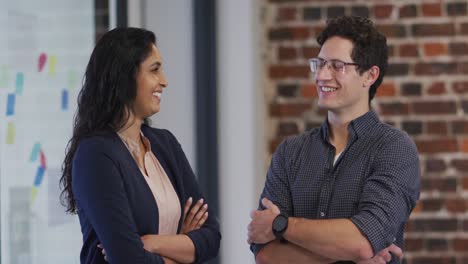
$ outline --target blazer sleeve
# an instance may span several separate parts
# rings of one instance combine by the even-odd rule
[[[214,212],[208,207],[208,219],[200,229],[192,231],[187,234],[194,244],[195,250],[195,263],[201,263],[217,256],[219,250],[221,237],[218,220],[214,216]],[[201,192],[192,169],[182,149],[180,144],[172,133],[167,130],[165,130],[168,134],[172,142],[172,145],[175,150],[177,162],[183,179],[183,186],[186,197],[192,197],[195,201],[201,198],[206,199]]]
[[[72,176],[72,186],[74,195],[77,202],[78,208],[89,220],[99,239],[106,251],[106,255],[109,263],[164,263],[163,259],[159,255],[148,252],[144,248],[133,219],[122,176],[117,165],[106,150],[106,145],[99,139],[90,139],[82,142],[74,156]]]

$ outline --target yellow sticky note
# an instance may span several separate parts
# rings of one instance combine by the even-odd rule
[[[36,198],[37,194],[37,189],[34,185],[31,190],[31,202],[34,202]]]
[[[16,133],[15,129],[14,124],[13,122],[8,122],[7,129],[7,133],[6,144],[14,144],[15,135]]]
[[[56,57],[55,55],[51,55],[49,58],[49,75],[55,75],[56,71]]]

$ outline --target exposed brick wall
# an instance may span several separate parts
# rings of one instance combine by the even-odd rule
[[[379,111],[383,120],[409,133],[417,144],[420,154],[422,174],[422,188],[421,199],[407,227],[406,238],[405,261],[410,264],[430,263],[468,263],[468,119],[465,115],[468,111],[468,4],[466,0],[437,1],[425,0],[388,1],[380,0],[369,1],[277,0],[264,0],[264,17],[266,28],[265,62],[267,79],[265,91],[268,103],[270,132],[269,139],[269,153],[271,154],[284,137],[297,134],[307,129],[318,126],[324,118],[324,112],[316,107],[317,93],[307,63],[308,58],[316,56],[319,50],[315,38],[317,33],[323,29],[327,18],[342,15],[357,15],[370,17],[387,37],[390,48],[390,65],[388,73],[373,102],[373,107]]]

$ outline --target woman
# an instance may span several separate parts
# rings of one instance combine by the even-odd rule
[[[219,224],[205,204],[190,166],[177,140],[169,131],[148,127],[146,119],[160,110],[161,95],[167,84],[162,68],[163,64],[152,32],[135,28],[119,28],[108,32],[99,40],[91,56],[85,75],[84,84],[78,98],[78,107],[74,123],[73,135],[69,144],[64,162],[61,183],[63,188],[62,197],[68,212],[78,214],[83,236],[83,245],[80,257],[82,263],[105,263],[105,259],[111,263],[183,263],[202,262],[217,255],[221,238]],[[192,200],[197,202],[191,207]]]

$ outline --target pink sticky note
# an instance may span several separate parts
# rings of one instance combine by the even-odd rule
[[[45,53],[41,53],[39,57],[38,64],[38,71],[40,72],[42,71],[47,60],[47,55]]]
[[[43,151],[41,149],[40,156],[40,161],[41,167],[45,169],[47,168],[46,163],[46,157]]]

